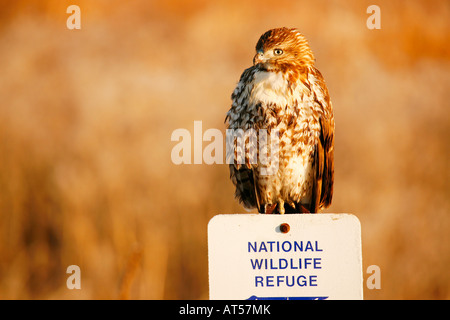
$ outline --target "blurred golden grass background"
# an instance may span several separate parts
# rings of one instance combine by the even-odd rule
[[[446,1],[289,1],[285,0],[243,1],[125,1],[1,0],[0,11],[0,299],[208,299],[207,250],[207,222],[216,214],[246,212],[234,199],[226,165],[174,165],[171,161],[171,132],[179,127],[193,131],[193,120],[203,120],[203,130],[214,128],[225,129],[223,121],[230,104],[230,95],[242,71],[251,64],[257,38],[268,29],[281,26],[298,27],[307,36],[328,85],[335,110],[336,127],[335,194],[329,212],[353,213],[361,220],[364,269],[373,264],[381,266],[381,290],[365,290],[365,299],[450,299],[450,186],[449,149],[450,125],[450,3]],[[81,290],[66,289],[66,267],[75,263],[81,267]],[[81,7],[81,30],[66,29],[66,8],[72,3]],[[366,29],[367,7],[373,3],[381,7],[381,30]]]

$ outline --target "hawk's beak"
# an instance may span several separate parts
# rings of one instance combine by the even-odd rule
[[[257,51],[256,55],[254,56],[253,63],[254,65],[264,62],[264,56],[262,51]]]

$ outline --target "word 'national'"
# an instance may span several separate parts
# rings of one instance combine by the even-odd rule
[[[294,252],[319,252],[324,250],[320,248],[319,249],[319,245],[318,241],[282,241],[284,242],[276,241],[264,241],[258,242],[259,241],[248,242],[248,252]]]

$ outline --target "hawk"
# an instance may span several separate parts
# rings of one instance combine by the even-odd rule
[[[334,169],[334,115],[327,87],[321,74],[314,64],[315,58],[306,38],[295,28],[278,28],[267,31],[258,40],[252,66],[244,71],[232,95],[232,105],[226,116],[227,132],[242,130],[245,143],[243,148],[237,147],[233,138],[231,152],[227,151],[227,160],[231,157],[229,164],[230,177],[236,188],[235,197],[248,209],[257,208],[260,213],[315,213],[331,204],[333,191]],[[267,151],[276,148],[278,161],[260,161],[262,149]],[[266,129],[267,135],[276,131],[278,139],[271,139],[276,142],[271,148],[269,142],[262,142],[260,131]],[[251,139],[247,132],[259,132],[258,139]],[[258,155],[256,162],[248,153],[256,151]],[[266,171],[271,165],[274,169],[269,175]],[[243,162],[237,161],[244,154]]]

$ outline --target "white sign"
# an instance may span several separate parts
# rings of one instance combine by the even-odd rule
[[[361,237],[360,221],[354,216],[347,214],[287,214],[283,215],[247,214],[231,214],[229,215],[217,215],[210,220],[208,227],[208,246],[210,299],[363,299],[363,292]]]

